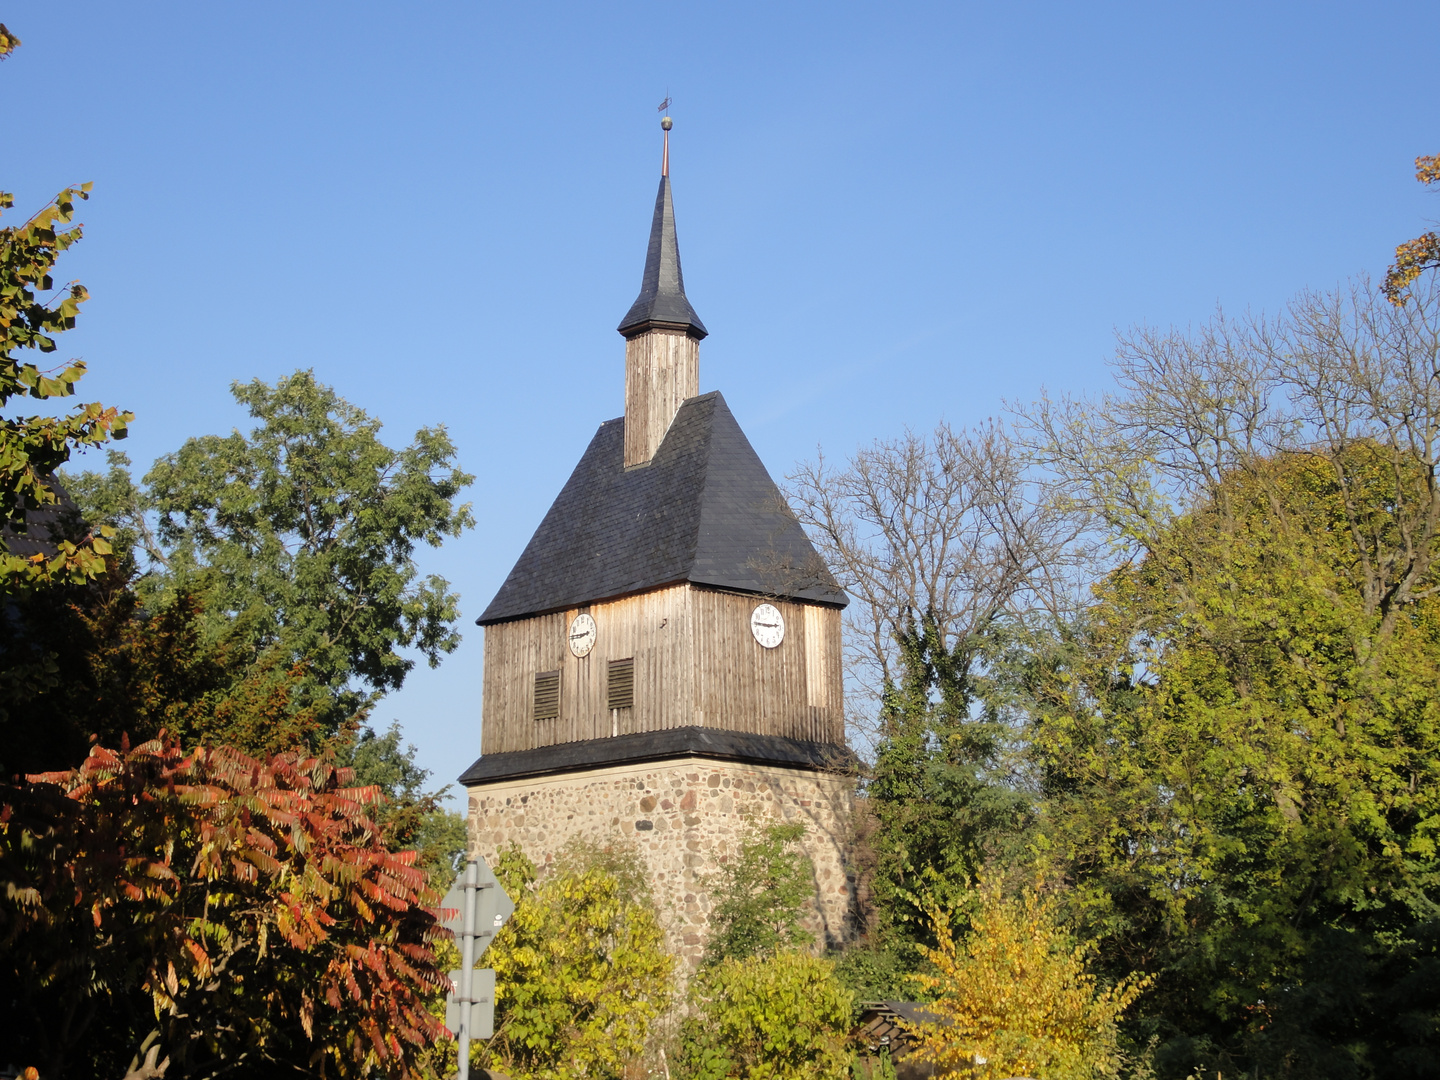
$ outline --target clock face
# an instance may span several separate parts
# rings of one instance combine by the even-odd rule
[[[579,658],[587,656],[595,645],[597,634],[596,624],[592,616],[587,613],[578,614],[571,623],[568,634],[569,647],[573,655]]]
[[[752,613],[750,622],[752,633],[756,640],[763,648],[772,649],[778,647],[783,640],[785,631],[784,621],[780,611],[774,606],[768,603],[759,605]]]

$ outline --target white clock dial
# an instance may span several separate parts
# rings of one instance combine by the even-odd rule
[[[592,616],[587,613],[581,613],[572,620],[568,634],[569,647],[573,655],[578,658],[587,656],[595,645],[597,634],[596,624]]]
[[[764,648],[771,649],[778,647],[783,640],[785,631],[783,616],[775,606],[767,603],[759,605],[752,613],[750,622],[752,633],[756,641]]]

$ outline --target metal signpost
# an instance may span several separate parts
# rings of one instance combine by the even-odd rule
[[[461,970],[449,972],[453,990],[447,997],[445,1026],[458,1037],[459,1080],[469,1080],[469,1045],[472,1038],[489,1039],[493,1034],[495,972],[491,969],[474,970],[473,966],[514,911],[514,905],[484,860],[480,858],[469,862],[442,901],[441,924],[456,936],[462,955]]]

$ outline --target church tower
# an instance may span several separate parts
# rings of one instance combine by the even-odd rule
[[[816,877],[811,926],[822,944],[847,937],[852,889],[844,866],[854,790],[843,720],[840,613],[848,600],[806,536],[718,391],[699,394],[699,343],[708,333],[685,294],[670,185],[667,116],[662,166],[640,294],[617,328],[625,340],[625,415],[603,423],[479,623],[485,630],[481,757],[459,778],[468,789],[471,847],[488,858],[513,841],[542,867],[570,840],[633,844],[648,868],[673,950],[694,964],[703,950],[708,910],[707,875],[734,850],[751,822],[802,821]]]

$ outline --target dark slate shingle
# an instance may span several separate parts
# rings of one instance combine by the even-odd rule
[[[686,296],[678,248],[669,178],[663,175],[658,189],[640,294],[617,328],[627,338],[656,326],[685,330],[697,340],[707,336],[707,331]]]
[[[844,605],[849,601],[809,541],[718,391],[685,401],[650,464],[626,470],[623,465],[623,419],[607,421],[601,427],[494,599],[477,621],[480,625],[543,613],[685,581],[773,596]]]

